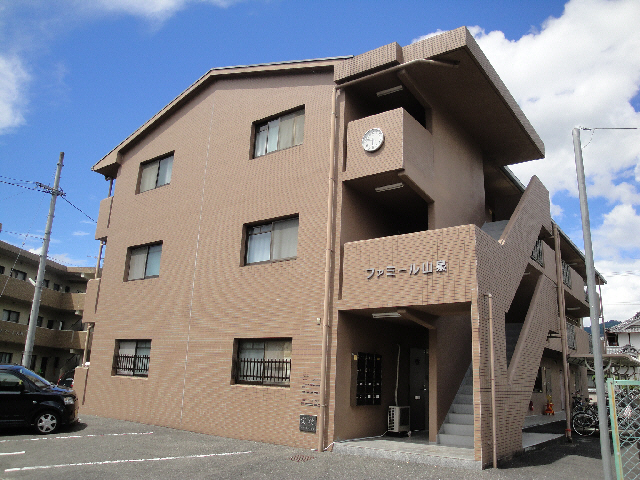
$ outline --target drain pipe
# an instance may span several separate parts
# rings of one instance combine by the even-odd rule
[[[332,312],[332,296],[333,260],[334,256],[333,239],[335,235],[336,193],[337,187],[336,183],[337,159],[335,151],[336,131],[336,101],[339,90],[363,81],[388,73],[403,70],[408,66],[416,64],[427,64],[453,68],[458,68],[458,62],[428,59],[415,59],[341,84],[333,86],[331,97],[332,106],[331,113],[329,164],[329,193],[327,201],[328,216],[327,221],[327,232],[325,252],[325,268],[323,314],[322,319],[322,342],[320,384],[320,408],[318,422],[318,451],[323,452],[325,448],[327,397],[327,374],[328,352],[330,325],[329,318]]]
[[[561,336],[562,362],[563,374],[564,396],[565,410],[566,418],[565,435],[568,442],[572,442],[571,431],[571,408],[569,386],[568,344],[567,337],[567,331],[565,311],[565,304],[562,267],[559,230],[558,226],[554,222],[553,227],[553,232],[555,247],[556,277],[557,289],[557,296]]]
[[[488,298],[489,320],[489,337],[490,359],[490,365],[491,399],[492,423],[492,451],[493,468],[497,468],[497,429],[496,406],[496,388],[495,365],[494,340],[492,306],[492,294],[490,293],[484,295]]]
[[[322,339],[320,391],[320,409],[318,423],[319,428],[318,435],[318,452],[324,452],[326,426],[327,398],[326,392],[327,388],[327,379],[328,339],[330,330],[329,317],[331,315],[332,305],[331,299],[332,295],[331,283],[333,274],[333,238],[335,234],[335,217],[336,203],[334,199],[336,192],[336,163],[337,158],[335,154],[336,126],[336,104],[338,88],[334,85],[331,96],[332,106],[331,113],[329,191],[327,203],[328,214],[325,253],[325,270],[322,327]]]

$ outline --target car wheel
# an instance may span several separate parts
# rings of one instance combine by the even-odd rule
[[[58,417],[56,413],[49,411],[37,415],[35,422],[35,426],[37,431],[42,434],[47,434],[54,433],[57,429],[59,425]]]

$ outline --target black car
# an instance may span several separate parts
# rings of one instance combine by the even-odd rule
[[[1,364],[0,369],[0,427],[9,426],[34,426],[39,433],[53,433],[61,426],[71,424],[78,420],[78,405],[76,393],[70,389],[54,385],[33,372],[20,365],[11,365]]]

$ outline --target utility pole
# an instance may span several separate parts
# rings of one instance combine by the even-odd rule
[[[39,310],[46,262],[47,257],[52,225],[57,197],[64,194],[59,188],[60,176],[63,164],[64,152],[61,152],[57,166],[53,188],[47,186],[42,184],[38,184],[39,187],[48,191],[51,195],[51,199],[47,221],[41,253],[30,317],[22,363],[23,367],[30,368]]]
[[[612,467],[606,404],[602,355],[599,331],[599,319],[598,307],[596,303],[597,294],[595,284],[595,273],[586,187],[579,128],[574,128],[572,132],[581,212],[584,244],[587,282],[587,289],[589,297],[590,315],[592,330],[592,343],[594,355],[594,366],[600,437],[601,453],[605,480],[612,480]]]

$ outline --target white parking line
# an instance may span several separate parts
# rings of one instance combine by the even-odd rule
[[[25,452],[26,451],[22,451],[18,452],[12,452],[0,453],[0,455],[15,455],[24,454]]]
[[[113,464],[130,463],[153,461],[160,461],[184,459],[197,458],[203,458],[219,456],[225,456],[247,454],[252,453],[252,451],[246,451],[242,452],[235,452],[219,453],[195,455],[168,457],[146,458],[141,459],[117,460],[94,462],[75,463],[67,464],[47,465],[16,468],[4,469],[5,472],[25,471],[43,469],[59,468],[79,466],[87,466]]]
[[[59,436],[53,437],[41,437],[22,439],[10,439],[0,440],[0,443],[12,442],[31,441],[51,440],[72,439],[84,438],[97,437],[116,436],[139,435],[149,435],[155,433],[152,431],[148,432],[138,432],[122,433],[100,434],[78,435]]]

